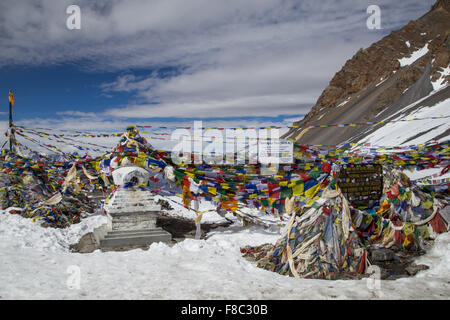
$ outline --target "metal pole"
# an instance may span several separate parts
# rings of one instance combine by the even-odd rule
[[[9,124],[10,134],[9,138],[10,142],[10,152],[12,152],[12,140],[13,136],[12,127],[12,102],[10,98],[9,100]],[[10,89],[10,94],[12,93]]]

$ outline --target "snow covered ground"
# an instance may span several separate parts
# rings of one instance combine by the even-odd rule
[[[103,253],[98,250],[90,254],[69,253],[69,246],[95,227],[105,223],[106,219],[104,215],[93,215],[66,229],[46,229],[20,216],[2,212],[0,218],[0,299],[380,299],[450,299],[450,233],[439,236],[433,249],[417,262],[431,266],[429,270],[423,271],[414,277],[390,281],[381,281],[379,289],[366,279],[360,280],[341,280],[337,281],[296,279],[260,269],[240,256],[240,246],[274,243],[279,237],[278,228],[265,229],[259,226],[243,227],[237,223],[228,228],[218,228],[209,233],[207,241],[189,239],[172,246],[161,243],[153,243],[148,251],[138,249],[132,251]],[[79,289],[76,284],[79,269]]]
[[[437,119],[432,119],[394,122],[388,123],[377,130],[357,142],[360,144],[368,144],[372,147],[385,146],[405,146],[405,150],[409,149],[409,145],[417,145],[424,144],[430,141],[435,137],[442,135],[438,142],[448,141],[450,136],[443,134],[450,129],[450,122],[448,118],[439,118]],[[434,105],[421,107],[405,116],[409,109],[413,108],[416,104],[446,87],[442,85],[439,89],[432,92],[427,96],[397,112],[392,119],[384,119],[384,121],[389,120],[411,120],[415,118],[424,118],[433,117],[450,116],[450,99],[444,100]],[[433,168],[424,170],[404,171],[407,176],[412,180],[419,180],[424,178],[443,180],[450,178],[450,172],[444,175],[440,175],[442,168]],[[362,151],[366,150],[366,147],[356,147]],[[447,67],[443,72],[448,73]],[[369,147],[367,147],[368,152],[370,152]],[[421,184],[419,181],[416,183]]]
[[[433,119],[409,121],[393,122],[387,124],[360,140],[359,143],[369,143],[375,146],[390,146],[413,145],[426,143],[435,137],[446,132],[450,127],[450,122],[448,118],[441,118],[439,119]],[[410,105],[399,111],[397,116],[390,120],[411,120],[415,118],[422,118],[446,116],[450,116],[450,99],[446,99],[432,106],[422,107],[405,116],[404,113],[418,102]],[[439,139],[439,142],[448,140],[450,136],[447,135]],[[433,91],[430,95],[436,92]]]

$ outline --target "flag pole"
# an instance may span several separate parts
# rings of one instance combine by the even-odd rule
[[[9,96],[9,124],[10,134],[9,138],[10,146],[10,152],[12,152],[12,140],[13,136],[12,121],[12,109],[14,101],[14,97],[11,90],[10,89]]]

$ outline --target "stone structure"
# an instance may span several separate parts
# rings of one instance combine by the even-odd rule
[[[154,242],[167,242],[171,241],[171,234],[156,226],[156,219],[161,210],[161,206],[155,203],[153,196],[150,192],[139,188],[137,184],[148,182],[149,172],[142,168],[134,166],[118,168],[113,173],[114,184],[121,186],[112,196],[104,207],[108,218],[108,223],[106,235],[100,240],[100,248],[103,250],[125,249],[139,247],[144,247]]]

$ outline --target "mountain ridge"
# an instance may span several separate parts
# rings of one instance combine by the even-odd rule
[[[318,99],[316,103],[307,115],[299,122],[295,123],[300,129],[294,128],[289,131],[282,137],[291,139],[304,144],[338,144],[354,140],[354,137],[361,137],[366,133],[370,132],[367,127],[325,128],[312,128],[305,132],[301,128],[313,125],[366,122],[367,121],[382,121],[391,116],[406,106],[426,97],[440,88],[445,91],[437,96],[444,100],[450,98],[450,90],[444,86],[450,82],[450,75],[446,73],[450,66],[450,0],[438,0],[426,14],[414,21],[411,21],[401,29],[392,32],[367,48],[358,50],[333,77]],[[424,106],[419,103],[416,108]],[[372,130],[381,127],[376,125]]]

